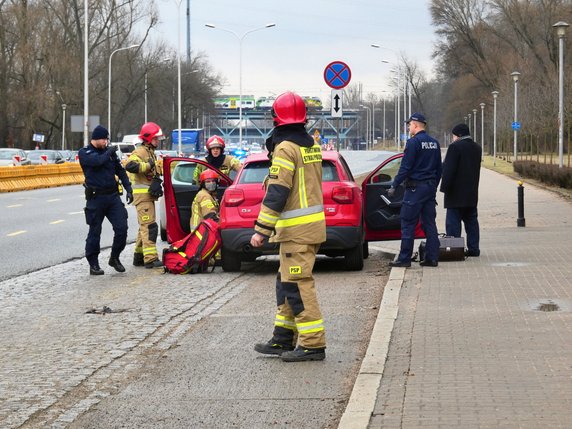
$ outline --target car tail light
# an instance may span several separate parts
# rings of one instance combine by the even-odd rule
[[[224,198],[227,206],[237,206],[244,202],[244,194],[243,190],[239,189],[229,189],[225,191]]]
[[[353,202],[353,188],[337,186],[332,189],[332,199],[338,203],[343,204],[348,204]]]

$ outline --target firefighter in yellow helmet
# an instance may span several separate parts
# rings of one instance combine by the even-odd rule
[[[193,201],[192,205],[190,227],[191,232],[196,228],[204,218],[213,218],[218,221],[219,207],[219,203],[216,197],[216,192],[218,185],[219,178],[217,173],[213,170],[207,169],[200,174],[200,189]]]
[[[302,98],[295,93],[287,92],[276,98],[272,108],[275,127],[266,145],[272,160],[267,183],[266,192],[251,240],[252,247],[261,247],[266,239],[280,243],[280,266],[276,284],[276,295],[278,307],[275,319],[273,337],[266,343],[256,344],[254,348],[258,353],[280,355],[283,361],[292,362],[324,359],[326,347],[324,325],[317,298],[314,279],[312,273],[316,255],[321,243],[326,240],[326,230],[322,191],[322,156],[320,147],[306,131],[306,107]]]
[[[217,135],[213,135],[207,140],[206,145],[207,155],[205,159],[209,164],[216,168],[224,174],[229,175],[230,171],[233,170],[238,172],[243,164],[235,157],[231,155],[224,154],[225,146],[225,142],[223,138]],[[200,174],[207,168],[201,165],[197,165],[194,174],[194,182],[199,183]]]
[[[137,212],[137,217],[139,228],[136,240],[133,265],[149,268],[157,268],[163,266],[158,254],[156,244],[158,233],[158,225],[156,221],[155,201],[163,195],[160,175],[163,175],[155,154],[155,150],[160,140],[164,138],[162,130],[156,123],[148,122],[142,126],[139,137],[143,141],[129,157],[125,167],[129,173],[133,188],[134,202]]]

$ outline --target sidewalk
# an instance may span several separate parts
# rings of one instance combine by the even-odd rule
[[[525,184],[525,208],[526,228],[517,228],[517,182],[483,168],[481,175],[479,214],[481,229],[481,256],[461,262],[443,262],[436,268],[422,268],[416,263],[409,269],[393,269],[367,353],[347,408],[340,423],[340,428],[484,427],[553,428],[572,428],[572,267],[570,253],[572,247],[572,204],[549,192]],[[444,210],[440,200],[438,214],[438,228],[444,231]]]

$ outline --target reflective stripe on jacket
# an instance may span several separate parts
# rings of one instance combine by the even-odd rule
[[[191,231],[195,229],[205,217],[208,213],[219,214],[219,203],[213,195],[204,188],[198,192],[193,201],[192,205],[191,216],[191,220],[190,225]]]

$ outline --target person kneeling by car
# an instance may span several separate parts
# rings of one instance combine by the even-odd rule
[[[192,205],[190,227],[191,232],[196,229],[202,220],[206,218],[212,218],[217,221],[219,217],[219,203],[216,197],[216,192],[218,187],[219,177],[215,171],[209,169],[200,173],[200,189],[193,201]]]

